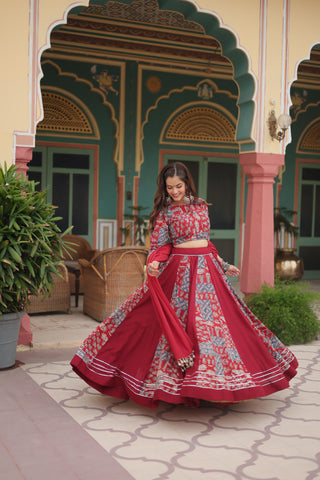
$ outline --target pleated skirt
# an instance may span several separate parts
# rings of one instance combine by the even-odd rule
[[[160,401],[198,407],[200,400],[231,403],[272,394],[289,386],[289,380],[295,376],[298,363],[294,355],[249,309],[237,294],[209,248],[191,249],[175,248],[159,274],[158,280],[176,315],[191,339],[194,347],[195,361],[193,366],[182,372],[159,325],[150,295],[147,281],[94,330],[82,344],[71,362],[74,371],[91,386],[103,394],[124,399],[130,398],[140,405],[155,408]]]

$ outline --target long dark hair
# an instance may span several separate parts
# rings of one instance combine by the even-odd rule
[[[167,165],[163,167],[158,176],[157,183],[157,190],[154,199],[154,206],[149,219],[150,230],[153,231],[156,221],[157,216],[160,211],[166,209],[168,204],[168,200],[170,197],[167,191],[166,185],[166,181],[168,177],[172,177],[177,176],[185,183],[186,187],[186,197],[193,198],[196,202],[198,199],[198,195],[195,187],[194,182],[190,173],[186,166],[180,162],[175,162]]]

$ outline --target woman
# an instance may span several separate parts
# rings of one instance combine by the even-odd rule
[[[158,187],[150,217],[151,237],[147,281],[107,318],[95,330],[83,343],[71,363],[74,370],[90,385],[102,393],[120,398],[132,398],[135,402],[148,407],[157,407],[159,401],[197,406],[201,400],[230,403],[265,396],[289,386],[289,381],[296,373],[297,361],[293,354],[259,321],[236,294],[226,275],[236,276],[240,273],[238,268],[223,261],[209,239],[210,224],[207,203],[198,198],[191,175],[182,163],[177,162],[164,167],[158,176]]]

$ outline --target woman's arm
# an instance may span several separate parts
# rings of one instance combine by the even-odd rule
[[[240,269],[234,265],[230,265],[230,264],[226,262],[218,255],[217,257],[225,273],[229,276],[234,277],[239,275],[240,273]]]
[[[149,275],[154,276],[158,275],[159,269],[160,264],[164,262],[168,259],[171,252],[172,246],[171,239],[170,239],[168,226],[165,220],[165,216],[163,212],[160,212],[157,217],[156,223],[150,239],[150,250],[148,260],[147,262],[148,266],[148,271]]]
[[[171,243],[171,240],[169,234],[169,230],[168,226],[166,222],[164,211],[160,211],[157,217],[155,225],[150,238],[150,249],[149,256],[156,250],[164,245]]]

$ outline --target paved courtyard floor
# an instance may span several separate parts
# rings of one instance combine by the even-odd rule
[[[69,363],[79,344],[97,326],[96,322],[81,314],[81,305],[69,315],[37,315],[30,317],[34,336],[32,348],[26,347],[18,349],[16,367],[0,372],[0,480],[7,480],[250,480],[320,480],[320,340],[304,345],[290,347],[299,360],[298,374],[293,380],[289,389],[267,397],[224,407],[207,404],[197,409],[182,406],[174,406],[163,403],[155,410],[141,407],[131,402],[103,396],[88,386],[73,373]]]

